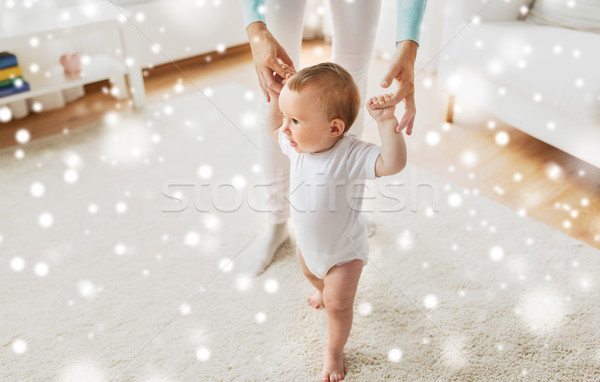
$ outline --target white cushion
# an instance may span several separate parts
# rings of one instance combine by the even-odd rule
[[[600,0],[536,0],[526,19],[527,21],[539,24],[570,28],[600,33]]]
[[[598,68],[598,48],[600,44],[600,34],[591,33],[562,28],[535,25],[521,21],[472,24],[463,30],[452,42],[451,59],[458,62],[462,65],[487,76],[510,92],[517,92],[532,100],[537,97],[540,102],[551,106],[583,122],[600,124],[600,72]]]

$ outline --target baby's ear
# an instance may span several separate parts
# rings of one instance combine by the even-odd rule
[[[330,137],[334,137],[342,135],[345,129],[345,122],[338,118],[335,119],[330,122]]]

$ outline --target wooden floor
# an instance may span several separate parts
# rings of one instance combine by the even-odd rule
[[[416,126],[414,135],[407,140],[410,162],[509,207],[600,249],[600,170],[565,153],[516,130],[457,99],[454,124],[445,126],[442,119],[443,111],[439,109],[439,120]],[[195,92],[230,81],[239,83],[247,87],[258,89],[251,55],[248,45],[228,49],[223,55],[216,53],[180,61],[145,71],[145,84],[148,104]],[[18,149],[15,134],[18,129],[25,128],[30,132],[32,140],[45,136],[62,133],[101,119],[110,111],[131,110],[131,101],[117,101],[101,90],[109,85],[107,81],[86,86],[86,96],[61,109],[31,115],[23,119],[0,124],[0,148]],[[303,43],[302,66],[329,60],[331,45],[318,41]],[[418,119],[427,117],[427,99],[439,98],[441,94],[437,88],[425,85],[423,79],[430,80],[423,74],[416,78]],[[369,72],[383,73],[387,67],[387,62],[373,58]],[[500,129],[510,136],[510,143],[502,147],[495,142],[495,136]],[[432,132],[441,138],[438,145],[427,144],[427,135]],[[488,126],[489,120],[496,124],[493,129]],[[424,101],[418,99],[429,95]]]

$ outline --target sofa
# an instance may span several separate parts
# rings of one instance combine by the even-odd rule
[[[534,2],[530,0],[447,0],[444,10],[442,44],[449,42],[443,49],[438,68],[438,86],[449,94],[447,121],[452,122],[454,97],[462,98],[510,125],[534,137],[595,166],[600,168],[600,33],[555,26],[537,24],[526,18]]]

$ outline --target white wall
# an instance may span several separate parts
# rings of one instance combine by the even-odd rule
[[[141,65],[145,68],[214,51],[221,45],[229,47],[247,43],[241,6],[238,0],[112,0],[131,13],[130,19],[137,39]],[[422,27],[418,57],[417,68],[430,60],[439,49],[441,38],[441,23],[442,13],[441,0],[429,0]],[[396,0],[383,0],[374,53],[380,57],[391,56],[395,47]],[[331,39],[331,29],[327,0],[308,0],[305,18],[305,38],[323,37]],[[0,22],[10,23],[11,12],[32,12],[39,8],[60,7],[93,2],[100,0],[31,0],[32,8],[25,9],[22,2],[15,1],[16,6],[6,10],[4,0],[0,6]],[[427,72],[433,70],[437,65],[435,60],[426,67]]]
[[[133,13],[132,17],[139,45],[140,63],[145,67],[161,64],[214,51],[221,45],[229,47],[247,43],[241,7],[237,0],[214,1],[194,0],[158,0],[125,7]],[[164,55],[154,48],[152,44],[157,44]]]
[[[208,53],[216,50],[221,45],[228,47],[244,44],[248,42],[244,27],[242,8],[238,0],[119,0],[123,2],[138,2],[124,7],[133,13],[132,19],[138,30],[137,37],[139,42],[141,63],[144,67],[170,62],[162,55],[157,53],[148,40],[156,43],[169,59],[174,61],[180,59]],[[316,16],[316,10],[323,0],[307,0],[304,37],[309,38],[322,37],[321,18]],[[138,14],[144,14],[144,21],[138,21]],[[61,0],[65,1],[78,1],[76,0]]]

